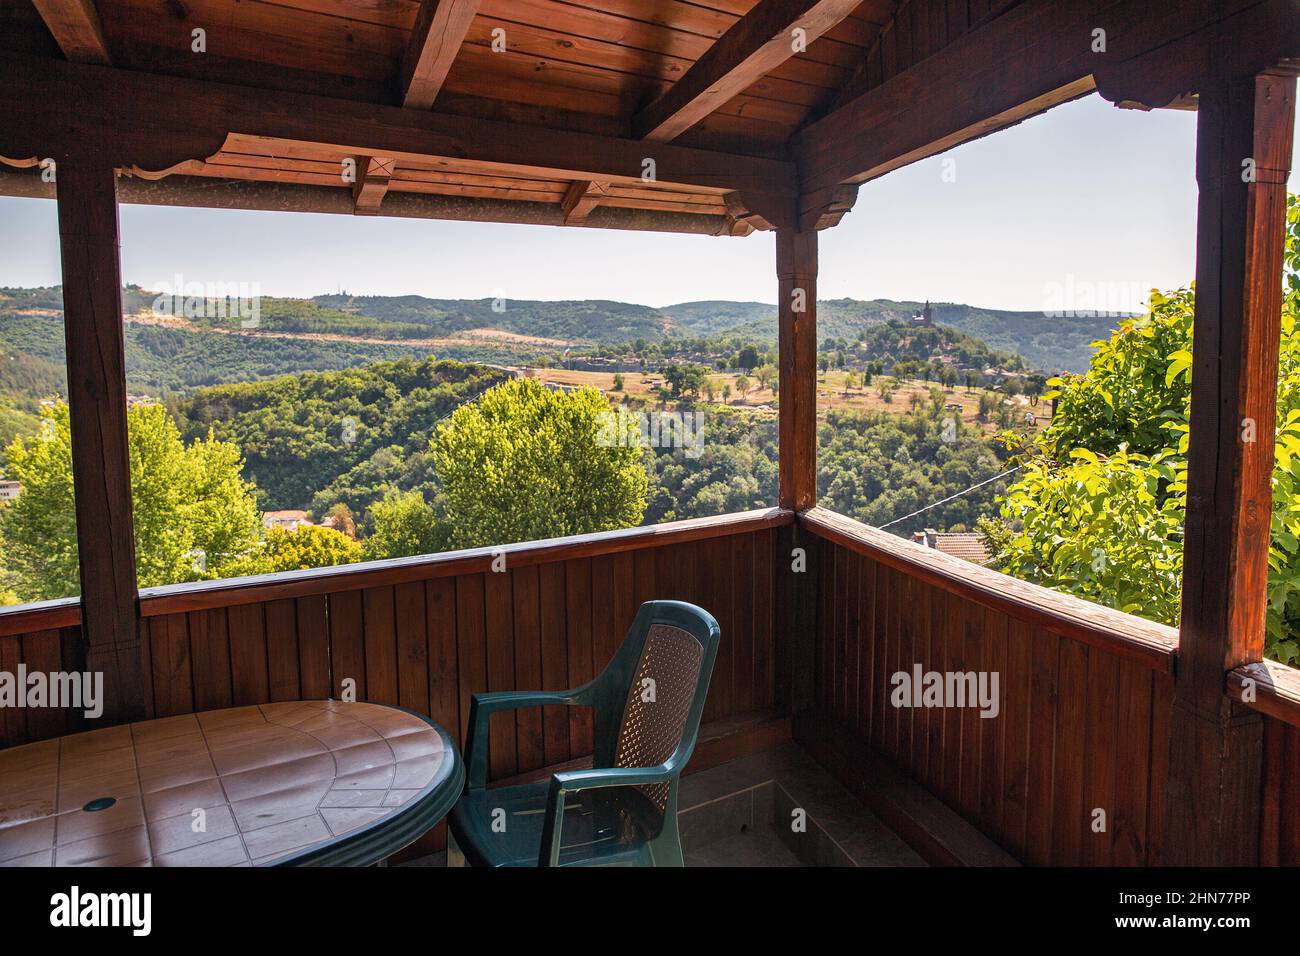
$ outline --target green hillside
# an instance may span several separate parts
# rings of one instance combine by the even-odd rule
[[[988,309],[953,303],[931,303],[933,322],[952,327],[984,342],[989,348],[1020,353],[1028,367],[1049,371],[1081,371],[1087,367],[1092,341],[1107,338],[1120,319],[1112,316],[1065,318],[1049,318],[1041,313]],[[776,338],[776,310],[774,305],[755,302],[722,302],[707,301],[677,304],[663,309],[679,332],[707,335],[735,329],[770,342]],[[871,301],[842,299],[818,301],[818,338],[853,339],[867,327],[894,319],[909,319],[924,308],[923,302]]]

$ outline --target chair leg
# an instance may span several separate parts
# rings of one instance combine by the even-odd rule
[[[647,844],[651,865],[658,867],[685,867],[684,856],[675,819],[670,824],[665,823],[664,832]]]
[[[469,867],[468,862],[464,854],[460,849],[457,843],[452,829],[448,826],[447,831],[447,858],[446,863],[447,867]]]

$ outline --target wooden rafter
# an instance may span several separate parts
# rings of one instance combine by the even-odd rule
[[[595,181],[584,180],[571,182],[561,202],[561,207],[564,214],[564,224],[569,225],[583,225],[591,211],[596,208],[607,193],[608,184]]]
[[[356,179],[353,185],[354,213],[358,215],[374,215],[378,213],[380,205],[388,191],[389,185],[396,166],[395,160],[389,157],[361,156],[356,158]]]
[[[413,32],[403,59],[401,78],[402,104],[407,107],[418,109],[431,108],[461,47],[479,7],[480,0],[422,0]]]
[[[633,120],[634,136],[653,141],[669,141],[699,122],[847,17],[860,4],[860,0],[760,0],[757,6],[739,20],[666,92],[639,113]]]
[[[1222,4],[1154,5],[1144,0],[1079,0],[1065,5],[1054,0],[1025,0],[915,66],[886,80],[805,128],[791,142],[805,192],[815,192],[845,182],[861,182],[1016,122],[1098,89],[1111,101],[1138,100],[1148,106],[1164,106],[1206,80],[1208,71],[1252,74],[1295,52],[1300,31],[1300,8],[1291,0],[1226,0]],[[1105,30],[1106,52],[1093,51],[1093,30]]]
[[[795,205],[795,166],[785,161],[665,144],[653,146],[629,139],[337,99],[306,94],[266,90],[0,53],[0,71],[10,82],[0,87],[0,155],[12,157],[50,156],[56,159],[90,150],[122,166],[156,171],[217,154],[232,133],[265,140],[274,156],[296,143],[326,146],[344,156],[386,156],[405,163],[475,165],[481,173],[572,181],[585,179],[641,188],[646,157],[654,158],[657,186],[681,185],[716,193],[738,189],[759,205]],[[67,116],[90,117],[86,126],[69,126]]]
[[[35,7],[66,57],[71,61],[107,65],[111,62],[99,17],[92,0],[32,0]]]

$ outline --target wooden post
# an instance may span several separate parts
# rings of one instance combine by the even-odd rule
[[[64,295],[65,328],[73,468],[82,598],[82,632],[87,643],[86,668],[104,673],[105,718],[110,724],[144,717],[131,490],[126,419],[126,393],[116,177],[114,166],[100,161],[59,161],[56,172]]]
[[[799,511],[816,505],[816,311],[817,231],[779,228],[777,234],[779,388],[778,461],[780,506]],[[778,649],[777,708],[795,715],[813,707],[812,676],[815,650],[817,557],[820,553],[817,540],[794,525],[776,536]]]
[[[1225,693],[1225,671],[1261,659],[1264,641],[1280,320],[1283,236],[1295,106],[1295,78],[1262,75],[1221,81],[1200,92],[1197,141],[1198,214],[1195,318],[1182,612],[1174,700],[1166,810],[1165,862],[1175,865],[1249,865],[1257,862],[1262,742],[1261,719]]]
[[[816,312],[817,234],[815,230],[802,231],[781,227],[777,232],[776,257],[779,286],[778,316],[779,320],[779,446],[778,451],[779,501],[780,507],[802,510],[816,505]]]

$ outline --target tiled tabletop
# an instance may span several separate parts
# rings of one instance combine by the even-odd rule
[[[331,701],[297,701],[227,709],[116,726],[0,751],[0,866],[118,866],[159,865],[247,866],[274,862],[329,841],[359,836],[429,796],[430,788],[452,781],[451,766],[460,760],[443,735],[420,716],[382,705]]]

